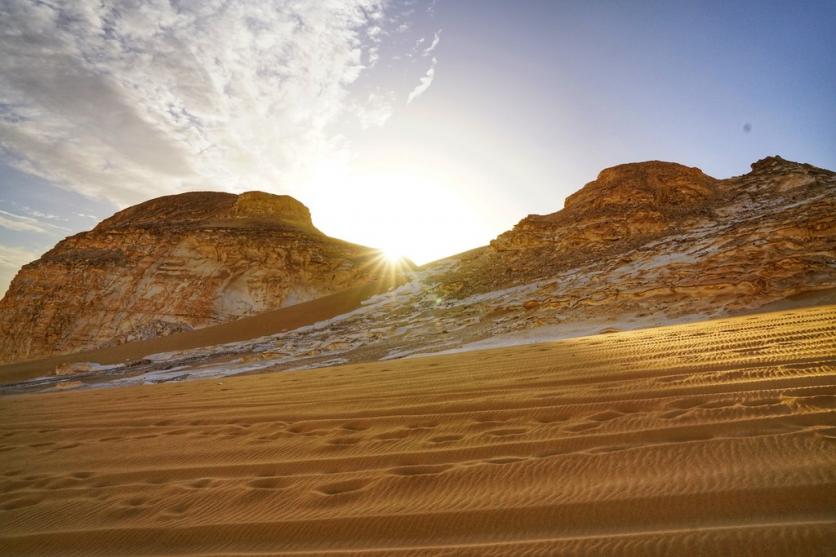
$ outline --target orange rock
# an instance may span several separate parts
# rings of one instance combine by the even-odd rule
[[[154,199],[120,211],[91,230],[64,239],[38,260],[21,268],[0,304],[0,361],[6,362],[99,347],[202,327],[320,297],[385,275],[390,271],[372,263],[381,256],[378,251],[325,236],[313,226],[308,208],[291,197],[251,191],[240,195],[216,192],[193,192]]]
[[[530,215],[481,250],[473,250],[440,279],[442,291],[448,283],[460,288],[446,290],[455,298],[556,277],[563,277],[549,290],[542,292],[546,307],[558,309],[562,319],[667,311],[675,314],[754,307],[805,291],[836,288],[836,173],[773,156],[752,164],[752,173],[717,181],[696,168],[660,161],[625,164],[603,170],[594,180],[566,199],[564,210],[545,215]],[[565,280],[567,273],[577,279]]]

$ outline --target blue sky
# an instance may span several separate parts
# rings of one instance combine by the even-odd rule
[[[494,1],[382,2],[378,0],[329,0],[290,3],[249,0],[186,2],[160,1],[50,4],[11,0],[0,5],[0,292],[20,265],[35,258],[66,235],[90,228],[115,210],[152,197],[189,190],[263,190],[293,195],[310,207],[318,228],[340,238],[400,252],[422,262],[484,244],[527,214],[558,211],[564,199],[606,167],[625,162],[654,159],[680,161],[720,178],[743,173],[753,161],[771,154],[836,169],[836,2],[626,2]]]

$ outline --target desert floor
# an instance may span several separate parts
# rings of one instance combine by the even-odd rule
[[[0,397],[0,553],[7,555],[591,555],[835,555],[836,544],[836,305],[568,340],[554,343],[303,371],[272,373],[216,380]]]

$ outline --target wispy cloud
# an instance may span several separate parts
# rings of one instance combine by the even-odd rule
[[[0,268],[16,270],[23,265],[38,258],[39,254],[30,250],[17,247],[7,246],[0,244]]]
[[[394,111],[395,94],[391,92],[386,93],[379,91],[374,91],[368,95],[365,104],[357,106],[355,110],[361,126],[364,129],[383,126],[392,115]]]
[[[379,57],[378,46],[386,35],[386,0],[324,0],[305,2],[255,0],[182,2],[81,0],[54,3],[11,0],[0,3],[0,151],[20,169],[93,196],[125,205],[153,196],[196,188],[245,189],[286,187],[303,182],[311,166],[345,148],[339,137],[328,129],[353,111],[365,125],[382,125],[392,111],[386,95],[370,96],[367,104],[350,101],[351,86]]]
[[[27,212],[34,217],[43,219],[47,219],[55,221],[66,221],[67,219],[54,214],[41,212],[42,211],[35,210],[28,207],[23,207]]]
[[[429,47],[425,48],[423,52],[423,56],[427,56],[434,51],[440,42],[440,39],[442,30],[440,29],[435,32],[433,39]]]
[[[35,218],[10,212],[4,210],[0,210],[0,227],[15,231],[19,231],[45,233],[52,231],[63,232],[69,232],[68,228]],[[41,215],[45,218],[56,217],[53,215],[49,215],[35,211],[31,213]]]
[[[409,104],[424,93],[431,85],[435,76],[435,68],[438,60],[433,56],[431,65],[424,76],[420,77],[419,84],[409,93],[407,100],[407,104]]]
[[[48,231],[34,223],[23,220],[19,220],[13,217],[9,219],[9,215],[3,211],[0,211],[0,227],[15,231],[21,231],[42,233],[46,233]]]
[[[7,246],[0,244],[0,298],[5,293],[12,279],[19,268],[25,264],[38,258],[40,254],[33,251],[22,248],[11,246]]]

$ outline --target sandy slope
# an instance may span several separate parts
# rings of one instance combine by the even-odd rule
[[[4,555],[510,555],[834,555],[836,544],[836,305],[487,351],[208,381],[3,397],[0,402],[0,549]]]
[[[114,364],[139,359],[150,354],[172,351],[178,351],[251,339],[312,324],[354,310],[367,298],[391,288],[393,283],[385,281],[371,281],[365,285],[313,300],[230,322],[194,330],[104,348],[29,361],[0,365],[0,384],[18,381],[51,374],[57,365],[62,363],[91,361],[103,364]]]

